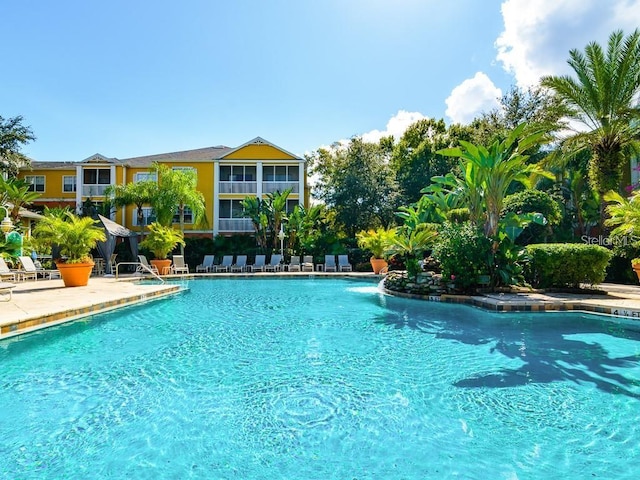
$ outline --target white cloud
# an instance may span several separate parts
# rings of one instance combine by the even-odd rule
[[[453,122],[465,124],[468,123],[480,113],[490,110],[499,106],[499,99],[502,95],[501,89],[495,86],[489,77],[482,72],[477,72],[473,78],[465,80],[453,89],[450,95],[445,101],[447,105],[446,114]]]
[[[377,143],[382,138],[386,136],[393,135],[395,140],[397,142],[409,126],[419,120],[426,118],[424,115],[419,112],[409,112],[404,110],[400,110],[387,122],[386,129],[382,131],[375,129],[366,133],[362,134],[362,139],[366,142]]]
[[[564,74],[572,72],[567,64],[570,49],[583,50],[587,43],[594,41],[604,45],[612,31],[622,29],[627,35],[640,25],[640,0],[505,0],[501,7],[504,24],[504,30],[496,41],[497,59],[503,66],[506,71],[513,74],[518,85],[525,87],[537,84],[541,76]]]

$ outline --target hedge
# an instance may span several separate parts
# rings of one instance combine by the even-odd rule
[[[528,260],[524,265],[524,274],[526,282],[537,288],[562,287],[579,287],[581,283],[592,285],[604,282],[607,267],[612,255],[611,251],[602,246],[585,244],[562,244],[533,244],[525,247]]]

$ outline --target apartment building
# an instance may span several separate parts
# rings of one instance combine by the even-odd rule
[[[122,184],[156,179],[151,165],[155,162],[177,169],[195,169],[197,176],[197,187],[204,195],[209,228],[203,229],[193,224],[191,214],[185,213],[185,233],[195,235],[224,235],[253,232],[251,220],[243,217],[241,202],[245,197],[254,196],[261,198],[270,193],[292,188],[287,207],[290,212],[296,204],[306,205],[308,197],[305,160],[259,137],[235,148],[221,146],[123,159],[111,158],[98,154],[77,162],[57,162],[33,161],[31,168],[22,170],[19,176],[32,183],[32,190],[42,194],[33,206],[63,207],[69,206],[79,211],[89,202],[96,206],[106,201],[105,192],[110,185]],[[111,218],[129,228],[137,228],[137,215],[134,205],[112,212]],[[153,211],[148,205],[145,209],[145,225],[153,221]],[[178,223],[177,213],[174,222]]]

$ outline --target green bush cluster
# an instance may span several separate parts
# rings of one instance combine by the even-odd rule
[[[527,189],[508,196],[505,198],[501,214],[504,216],[506,213],[511,212],[518,214],[533,213],[539,213],[543,215],[548,222],[544,225],[533,223],[529,224],[515,242],[520,245],[525,245],[535,243],[543,243],[553,234],[552,227],[559,224],[562,219],[562,214],[558,202],[553,199],[549,194],[543,191],[532,189]]]
[[[526,246],[526,252],[528,260],[525,264],[524,275],[527,282],[536,288],[563,287],[569,287],[578,288],[581,283],[595,285],[604,282],[607,267],[612,255],[609,250],[599,245],[577,244],[534,244]]]
[[[446,222],[438,232],[438,238],[432,252],[432,256],[441,263],[443,279],[452,280],[455,284],[456,288],[465,291],[478,285],[479,276],[488,274],[487,260],[491,249],[491,242],[479,229],[468,222],[460,224]]]

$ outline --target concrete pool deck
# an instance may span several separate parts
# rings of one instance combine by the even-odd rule
[[[8,301],[0,301],[0,339],[5,338],[122,307],[160,298],[178,293],[183,290],[179,277],[168,277],[179,282],[161,284],[155,281],[141,283],[130,280],[140,280],[139,276],[116,279],[112,277],[92,277],[87,287],[65,288],[60,279],[32,281],[17,283],[13,291],[13,298]],[[450,303],[463,303],[497,311],[566,311],[575,310],[614,315],[631,318],[640,318],[640,286],[603,284],[597,287],[603,294],[540,293],[536,292],[506,293],[489,293],[474,296],[442,295],[438,300]],[[383,278],[371,273],[331,273],[315,272],[286,273],[227,274],[204,274],[190,275],[185,278],[230,278],[283,276],[287,277],[304,276],[328,277],[343,276],[374,280]]]

